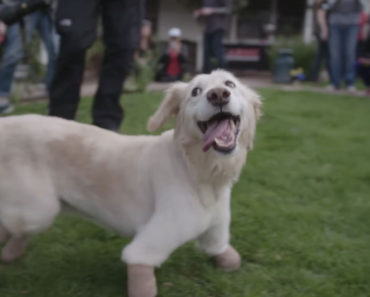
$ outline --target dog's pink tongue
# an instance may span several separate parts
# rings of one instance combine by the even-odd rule
[[[203,142],[203,151],[205,152],[209,150],[213,143],[216,138],[221,137],[224,133],[228,131],[229,125],[229,119],[225,119],[219,122],[215,122],[210,125],[204,135]]]

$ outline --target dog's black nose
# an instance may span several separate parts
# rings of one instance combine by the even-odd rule
[[[223,88],[216,88],[209,90],[207,93],[207,98],[210,103],[215,106],[221,107],[229,103],[230,99],[230,93],[227,89]]]

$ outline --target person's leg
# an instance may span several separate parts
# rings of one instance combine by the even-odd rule
[[[355,65],[356,59],[356,55],[358,31],[358,26],[356,25],[345,26],[344,37],[345,52],[344,55],[344,62],[345,70],[344,68],[345,80],[348,88],[354,86],[356,77]]]
[[[321,65],[324,53],[323,52],[324,48],[323,47],[323,43],[324,43],[321,39],[317,37],[317,47],[313,65],[312,68],[312,81],[318,81],[321,67]]]
[[[358,65],[357,69],[357,73],[358,77],[362,79],[365,85],[366,85],[366,69],[367,67],[363,65],[359,64],[361,65]]]
[[[368,67],[363,67],[365,68],[363,74],[363,80],[366,87],[368,90],[370,87],[370,66],[366,66]]]
[[[212,65],[211,60],[213,51],[212,50],[212,33],[205,33],[203,37],[203,73],[210,73],[212,68]]]
[[[88,47],[92,44],[95,39],[99,6],[98,0],[63,0],[57,9],[56,18],[57,31],[61,36],[59,54],[56,61],[55,70],[51,85],[50,91],[49,114],[53,116],[57,116],[68,119],[74,119],[77,109],[80,96],[80,89],[82,81],[85,62],[85,54]]]
[[[23,49],[20,28],[20,24],[16,23],[9,26],[7,30],[7,36],[3,51],[3,55],[1,60],[0,71],[0,97],[9,98],[14,74],[16,67],[18,63],[23,57]]]
[[[42,12],[40,11],[36,11],[32,13],[27,15],[23,18],[24,26],[25,39],[26,45],[30,42],[41,18]],[[25,57],[28,58],[27,56]],[[27,54],[27,50],[26,53]]]
[[[330,25],[329,49],[330,54],[331,76],[331,82],[333,86],[334,87],[338,89],[340,88],[340,84],[342,75],[342,58],[341,47],[342,49],[341,40],[341,27],[337,25]]]
[[[212,42],[212,46],[215,56],[217,60],[217,67],[223,69],[227,68],[226,67],[225,50],[223,44],[224,31],[222,30],[217,30],[211,35],[213,35]]]
[[[362,80],[366,88],[366,95],[370,95],[370,66],[361,65],[360,63],[357,68],[357,74]]]
[[[54,72],[57,56],[57,52],[55,40],[55,35],[54,37],[55,32],[52,19],[50,14],[45,12],[41,13],[37,28],[39,32],[41,38],[45,46],[48,56],[48,61],[47,70],[45,76],[45,83],[49,92],[50,92],[50,87]]]
[[[366,95],[370,96],[370,66],[368,66],[368,68],[367,66],[365,70],[364,68],[363,79],[364,83],[366,87]]]
[[[104,34],[103,38],[105,46],[104,57],[102,67],[100,72],[99,85],[95,98],[92,112],[94,125],[111,130],[118,131],[123,118],[123,110],[119,102],[122,91],[124,79],[128,75],[132,65],[134,51],[138,46],[140,35],[141,22],[143,11],[143,1],[139,0],[106,0],[102,2],[103,30]]]
[[[326,70],[328,74],[329,78],[330,82],[331,80],[331,74],[330,57],[329,46],[328,41],[322,41],[322,56],[325,62]]]

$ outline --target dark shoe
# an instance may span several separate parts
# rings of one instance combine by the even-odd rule
[[[9,104],[1,105],[0,106],[0,114],[8,114],[14,111],[14,106],[12,104],[8,103]]]

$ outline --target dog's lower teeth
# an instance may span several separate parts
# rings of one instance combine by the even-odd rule
[[[215,141],[215,142],[218,146],[222,146],[223,144],[224,143],[220,140],[216,138]]]
[[[234,141],[234,137],[233,136],[229,137],[231,136],[224,136],[221,138],[216,138],[215,141],[216,145],[220,147],[228,147],[232,145],[233,145]]]

